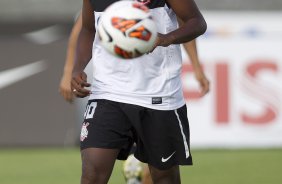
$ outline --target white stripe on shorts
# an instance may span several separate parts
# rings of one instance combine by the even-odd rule
[[[183,139],[185,151],[186,158],[188,158],[190,155],[188,145],[186,139],[186,137],[183,131],[183,127],[182,126],[181,121],[177,112],[177,110],[175,110],[175,113],[177,117],[179,124],[181,132]]]

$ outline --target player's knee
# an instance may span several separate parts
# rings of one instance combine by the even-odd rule
[[[81,183],[82,184],[106,184],[107,182],[106,177],[102,174],[104,173],[99,172],[99,169],[92,166],[91,167],[87,164],[83,164],[82,168]]]
[[[92,164],[88,162],[82,162],[82,171],[81,180],[81,184],[103,184],[107,183],[107,182],[103,174],[99,170],[99,168],[95,167],[95,164]]]
[[[150,170],[153,182],[156,184],[167,183],[171,183],[176,184],[180,183],[179,167],[177,166],[172,167],[172,168],[165,170],[160,170],[151,166],[150,165]]]

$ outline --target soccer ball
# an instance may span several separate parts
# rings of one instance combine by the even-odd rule
[[[132,1],[119,1],[114,3],[107,8],[101,17],[98,23],[98,35],[100,39],[102,46],[113,55],[126,59],[136,58],[142,55],[151,51],[154,46],[157,36],[157,30],[156,25],[152,18],[150,11],[146,6],[140,3]]]

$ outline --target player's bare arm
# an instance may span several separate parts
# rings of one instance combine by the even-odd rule
[[[65,63],[64,68],[63,76],[62,76],[60,84],[59,89],[60,94],[63,96],[66,101],[71,102],[73,101],[74,96],[71,89],[71,86],[72,72],[75,58],[76,50],[78,36],[82,26],[82,19],[81,12],[75,23],[72,29],[69,39],[67,50]]]
[[[183,46],[190,59],[191,62],[194,70],[195,76],[201,88],[201,95],[203,96],[209,92],[210,84],[209,86],[209,81],[205,75],[200,63],[198,54],[197,49],[196,39],[193,40],[189,42],[183,43]],[[180,26],[184,25],[183,21],[178,18],[179,27]]]
[[[188,54],[189,57],[192,64],[194,70],[195,76],[200,86],[201,90],[201,96],[203,96],[209,92],[210,84],[209,86],[209,81],[206,76],[201,66],[197,52],[196,40],[193,40],[189,42],[183,44],[184,48]]]
[[[206,30],[207,26],[205,21],[197,6],[194,1],[195,0],[166,0],[166,1],[176,14],[178,18],[182,20],[184,23],[181,27],[172,32],[169,33],[165,35],[159,35],[159,38],[157,44],[159,46],[167,46],[171,44],[179,44],[183,43],[188,42],[203,34]]]
[[[77,53],[73,70],[72,74],[72,78],[71,85],[74,93],[77,97],[81,97],[82,98],[87,96],[91,93],[90,92],[89,90],[85,89],[85,87],[89,87],[90,85],[87,81],[87,76],[83,71],[86,66],[90,60],[92,56],[92,46],[94,38],[95,32],[94,18],[93,11],[91,4],[89,0],[83,0],[82,15],[82,26],[81,31],[78,38]]]

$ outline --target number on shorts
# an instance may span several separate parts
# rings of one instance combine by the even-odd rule
[[[95,111],[96,105],[97,107],[97,102],[91,102],[88,106],[87,104],[86,110],[84,116],[85,119],[89,119],[94,117],[93,116]]]

